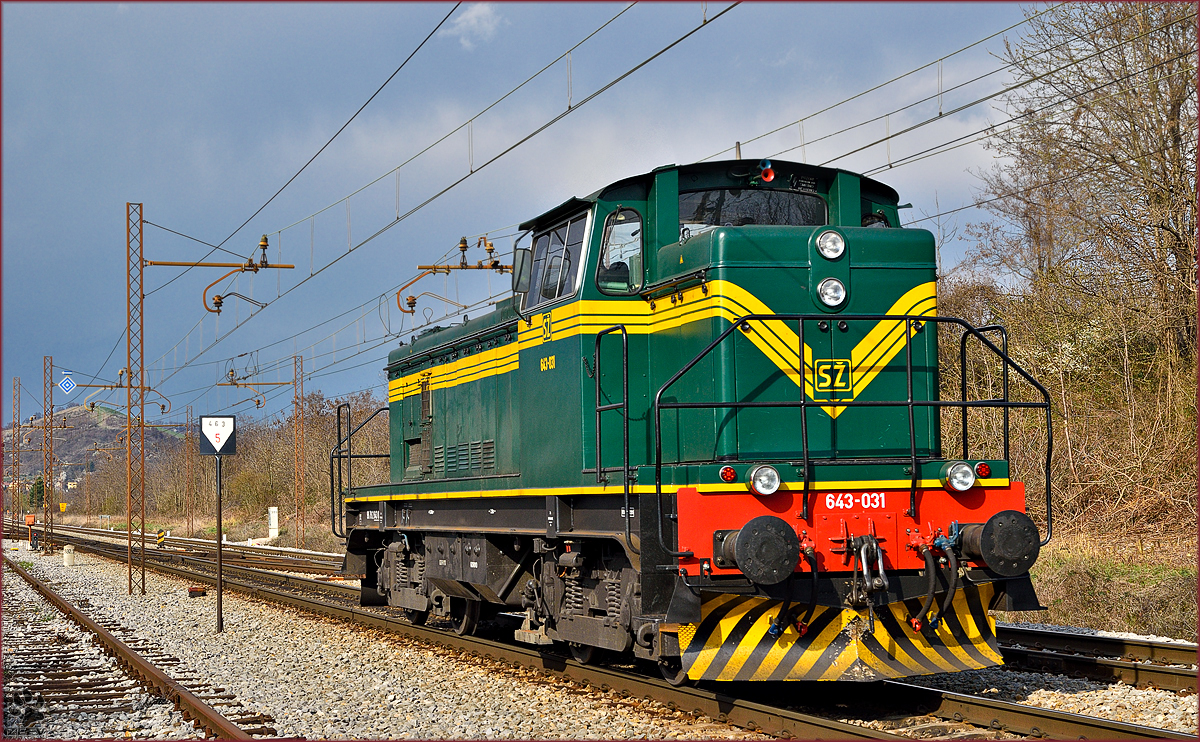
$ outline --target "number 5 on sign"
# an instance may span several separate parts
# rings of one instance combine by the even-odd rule
[[[200,416],[201,436],[199,440],[198,450],[200,454],[224,456],[236,454],[236,416]]]

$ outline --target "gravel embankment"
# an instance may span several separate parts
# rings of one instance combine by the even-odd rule
[[[279,736],[318,738],[419,738],[428,739],[505,738],[578,739],[697,738],[766,739],[722,724],[694,721],[659,704],[618,697],[424,644],[391,634],[305,614],[231,593],[224,595],[224,634],[215,634],[215,597],[188,599],[184,581],[147,572],[147,596],[127,596],[125,566],[77,553],[75,568],[64,568],[61,556],[43,558],[21,550],[19,559],[35,562],[34,574],[54,580],[65,595],[90,598],[94,615],[103,614],[131,627],[184,663],[172,673],[192,671],[229,690],[247,708],[272,717]],[[1052,675],[990,669],[914,679],[929,686],[1157,727],[1195,733],[1197,729],[1197,698]]]
[[[428,647],[395,635],[304,614],[227,592],[223,597],[224,634],[215,634],[215,596],[188,599],[185,581],[147,572],[145,596],[127,596],[125,566],[77,553],[75,568],[64,568],[61,556],[43,557],[23,551],[6,553],[34,563],[33,574],[54,581],[59,592],[71,598],[89,597],[92,616],[105,615],[130,627],[184,663],[170,672],[202,674],[235,695],[246,708],[273,717],[276,730],[282,737],[383,739],[388,738],[453,739],[479,738],[572,739],[769,739],[725,725],[695,721],[660,704],[618,697],[446,650]]]
[[[1100,717],[1158,728],[1197,733],[1197,699],[1196,695],[1182,696],[1160,690],[1141,690],[1121,683],[1107,683],[1048,674],[1006,670],[1001,667],[943,675],[924,676],[910,679],[913,683],[960,693],[978,695],[1050,709]]]

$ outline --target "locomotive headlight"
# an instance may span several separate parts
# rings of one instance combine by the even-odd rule
[[[948,462],[942,469],[941,479],[944,487],[952,491],[965,492],[976,484],[976,475],[974,469],[967,463],[962,461]]]
[[[763,465],[752,468],[748,484],[752,492],[760,496],[765,496],[773,494],[779,489],[781,482],[780,475],[774,467],[767,465]]]
[[[823,303],[831,307],[839,306],[846,298],[847,293],[844,284],[839,280],[835,278],[827,278],[818,285],[818,293]]]
[[[844,239],[839,233],[832,231],[827,231],[818,236],[816,244],[819,252],[826,258],[831,260],[836,259],[843,254],[845,247]]]

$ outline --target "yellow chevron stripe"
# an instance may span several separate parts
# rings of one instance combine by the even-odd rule
[[[759,601],[747,600],[721,619],[719,623],[704,639],[705,643],[688,669],[689,675],[695,673],[697,677],[702,677],[704,672],[708,667],[723,644],[726,637],[745,613],[756,606]],[[707,613],[737,598],[732,595],[724,595],[719,598],[714,599],[712,608]],[[707,615],[702,609],[702,621]]]
[[[859,659],[860,655],[859,648],[857,643],[852,643],[843,649],[835,662],[828,667],[817,679],[828,681],[839,680],[854,662]]]
[[[682,291],[683,300],[668,307],[663,299],[657,300],[655,310],[645,301],[581,301],[550,309],[550,338],[545,338],[546,313],[533,314],[527,327],[519,330],[514,344],[464,358],[434,370],[430,383],[431,389],[445,388],[517,369],[516,352],[582,334],[591,334],[622,323],[630,334],[650,334],[666,331],[697,321],[720,319],[730,322],[748,314],[773,314],[772,310],[747,290],[731,282],[718,280]],[[808,399],[816,399],[812,349],[805,343],[803,365],[798,354],[799,336],[787,323],[779,320],[751,321],[747,338],[788,378],[803,390]],[[855,398],[904,347],[904,321],[888,319],[877,324],[851,352],[851,399]],[[927,282],[908,291],[884,313],[929,315],[936,312],[936,282]],[[415,373],[389,382],[389,401],[396,401],[419,392],[420,375],[429,371]],[[837,417],[846,407],[821,407],[832,417]],[[465,372],[482,364],[474,374]]]
[[[838,612],[824,629],[810,639],[805,651],[792,658],[784,675],[787,680],[862,680],[875,676],[883,678],[930,674],[930,663],[944,673],[1003,664],[995,640],[987,640],[972,618],[966,595],[972,592],[985,607],[993,595],[993,585],[963,585],[953,602],[953,612],[967,637],[962,646],[947,631],[939,630],[932,639],[907,629],[907,609],[901,601],[881,608],[879,615],[891,614],[904,637],[890,636],[886,622],[876,619],[873,637],[887,654],[871,651],[856,637],[856,627],[864,627],[868,619],[865,611],[823,606],[815,612],[814,619],[829,611]],[[734,680],[747,663],[759,663],[752,676],[753,680],[765,680],[778,670],[799,637],[793,627],[788,627],[776,641],[761,643],[781,607],[780,602],[762,598],[747,599],[713,626],[706,636],[699,635],[698,629],[716,611],[739,597],[729,594],[705,593],[701,610],[701,623],[680,625],[680,642],[689,677],[695,679]],[[743,636],[725,664],[718,669],[711,663],[746,614],[763,606],[765,601],[772,604]],[[985,659],[981,662],[963,649],[968,643]],[[850,640],[841,650],[834,649],[835,642]],[[820,662],[830,663],[822,671],[815,670]],[[989,615],[986,620],[993,627],[994,622]]]
[[[771,647],[753,675],[751,680],[767,680],[772,674],[795,642],[800,638],[794,626],[789,625],[779,639]],[[830,638],[840,632],[841,626],[838,621],[834,621],[821,632],[829,634]],[[839,609],[823,607],[817,607],[813,613],[813,621],[816,621],[824,612]],[[813,639],[814,645],[821,646],[822,636],[818,636]],[[777,609],[771,616],[777,615]]]
[[[797,662],[787,674],[786,679],[816,679],[809,676],[816,663],[820,661],[834,639],[845,630],[854,615],[853,612],[830,607],[828,610],[839,610],[839,616],[833,619],[827,627],[816,637],[811,641],[809,650],[803,653]],[[853,643],[845,649],[854,649]]]
[[[759,617],[746,633],[744,637],[722,671],[722,675],[731,679],[737,676],[745,663],[753,658],[757,646],[777,616],[781,607],[780,606],[767,611]]]

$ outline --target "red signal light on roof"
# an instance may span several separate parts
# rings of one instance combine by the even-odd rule
[[[731,483],[735,481],[737,477],[736,472],[733,467],[728,465],[721,468],[720,473],[721,480],[727,483]]]
[[[769,159],[763,159],[757,164],[760,171],[759,178],[762,182],[770,182],[776,177]]]

